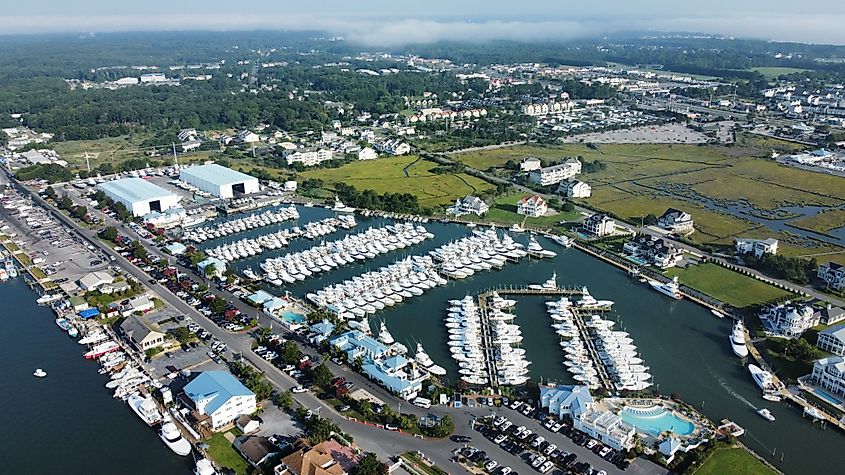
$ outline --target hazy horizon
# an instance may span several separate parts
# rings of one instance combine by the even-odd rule
[[[790,42],[845,44],[845,3],[828,0],[810,0],[797,4],[793,2],[752,0],[743,1],[711,0],[707,5],[666,0],[610,1],[586,3],[553,2],[536,0],[516,2],[470,0],[455,2],[432,0],[425,3],[381,0],[354,2],[334,0],[315,0],[311,2],[256,0],[234,4],[218,0],[171,2],[156,0],[126,4],[101,0],[78,1],[34,0],[5,7],[0,22],[1,35],[15,34],[156,31],[236,31],[265,30],[324,31],[368,46],[390,46],[447,40],[466,41],[512,40],[519,41],[557,40],[599,36],[621,31],[688,32]]]

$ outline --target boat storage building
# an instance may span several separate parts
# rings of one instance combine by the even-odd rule
[[[97,188],[102,191],[113,201],[122,203],[134,216],[138,217],[146,215],[152,211],[161,212],[179,206],[180,197],[146,180],[139,178],[125,178],[98,184]]]
[[[180,171],[180,180],[185,182],[205,192],[221,198],[232,198],[236,192],[243,195],[259,192],[259,186],[258,178],[215,164],[208,164],[186,168]]]

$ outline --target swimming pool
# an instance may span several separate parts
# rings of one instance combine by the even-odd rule
[[[663,408],[655,406],[647,409],[633,408],[625,408],[621,411],[620,416],[622,420],[632,425],[638,430],[653,436],[658,437],[662,432],[670,431],[677,435],[689,435],[694,431],[695,427],[693,423],[683,420],[676,416],[671,412]]]
[[[306,321],[306,317],[304,315],[290,311],[291,310],[284,310],[281,314],[281,319],[287,323],[298,324],[302,324]]]
[[[835,405],[843,404],[843,402],[837,398],[818,388],[816,388],[812,391],[819,397]]]

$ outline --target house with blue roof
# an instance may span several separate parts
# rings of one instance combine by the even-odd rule
[[[226,270],[226,263],[218,258],[212,257],[207,257],[206,259],[198,263],[197,267],[201,274],[205,276],[205,270],[207,266],[213,265],[214,273],[214,277],[221,278]]]
[[[413,399],[421,391],[423,382],[427,376],[422,372],[417,370],[409,360],[400,355],[392,355],[387,346],[358,330],[351,330],[328,340],[334,348],[346,353],[349,361],[354,361],[360,357],[363,361],[362,372],[369,378],[394,393],[406,399]]]
[[[540,389],[540,398],[541,406],[548,409],[549,414],[557,415],[560,418],[567,416],[573,419],[594,406],[595,402],[587,386],[579,385],[556,385],[554,386],[542,386]]]
[[[335,337],[330,340],[330,344],[336,348],[347,353],[348,361],[355,361],[359,356],[365,359],[376,359],[387,353],[388,349],[385,345],[369,336],[358,330],[352,330]]]
[[[328,320],[324,320],[309,327],[310,332],[309,340],[312,344],[319,345],[328,338],[335,330],[336,326]]]
[[[201,422],[206,423],[212,431],[218,431],[229,428],[240,415],[252,414],[256,409],[256,396],[228,371],[206,371],[201,373],[184,387],[184,396],[193,408]]]

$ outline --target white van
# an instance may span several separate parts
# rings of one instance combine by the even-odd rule
[[[431,407],[431,401],[428,399],[420,397],[417,397],[411,402],[415,405],[419,407],[427,409]]]

